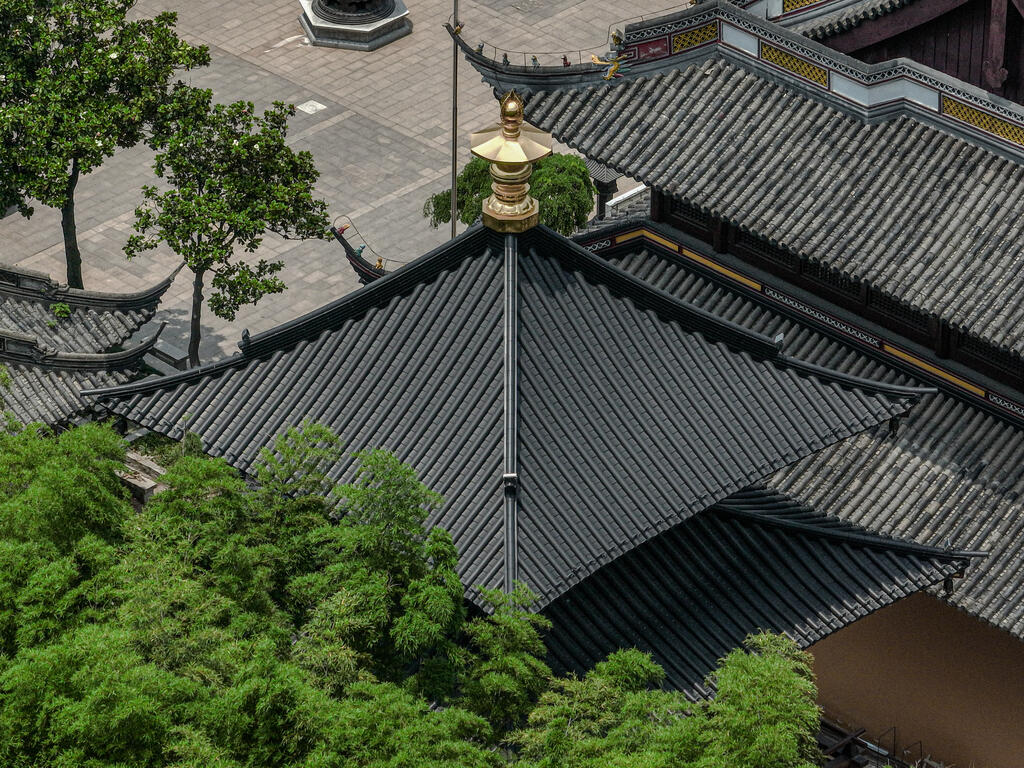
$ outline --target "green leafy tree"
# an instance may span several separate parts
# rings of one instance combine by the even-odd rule
[[[432,709],[429,700],[414,695],[394,684],[361,682],[351,686],[334,711],[338,724],[327,730],[325,741],[308,758],[306,766],[312,768],[497,768],[508,763],[498,752],[485,746],[491,741],[491,733],[484,719],[456,706],[450,706],[440,710]]]
[[[312,533],[314,543],[326,559],[311,564],[308,573],[292,578],[289,591],[307,620],[303,623],[295,653],[300,662],[331,691],[339,692],[355,680],[403,681],[431,698],[441,699],[451,695],[455,680],[457,655],[454,642],[464,620],[463,589],[457,573],[457,554],[449,534],[439,527],[427,532],[423,526],[429,513],[439,507],[442,499],[420,483],[414,471],[384,451],[369,451],[356,454],[360,464],[355,483],[338,486],[340,522]]]
[[[31,428],[0,436],[0,643],[0,764],[104,767],[139,766],[368,766],[498,766],[488,721],[454,704],[438,712],[421,693],[427,646],[443,646],[445,632],[456,638],[462,590],[449,583],[454,554],[421,529],[424,516],[437,500],[407,468],[383,452],[365,453],[357,480],[345,487],[338,505],[323,497],[324,469],[337,453],[337,438],[315,424],[283,435],[256,472],[268,484],[253,490],[223,461],[185,455],[178,458],[163,479],[168,488],[134,514],[116,476],[125,447],[109,428],[91,424],[56,436]],[[335,684],[310,662],[303,645],[320,615],[339,630],[326,638],[355,659],[357,681]],[[357,592],[371,583],[364,619],[336,597]],[[382,587],[365,572],[386,564],[393,583]]]
[[[134,511],[115,474],[124,459],[124,442],[107,426],[88,424],[56,435],[34,426],[0,433],[0,765],[69,768],[497,768],[501,765],[636,768],[810,768],[817,714],[808,657],[786,640],[766,635],[749,638],[747,650],[730,653],[714,677],[719,697],[701,705],[660,689],[662,670],[637,650],[618,651],[582,678],[553,678],[543,662],[546,621],[529,610],[534,597],[521,585],[510,595],[489,592],[490,613],[466,621],[450,537],[424,522],[441,501],[402,463],[382,450],[358,453],[356,478],[336,491],[327,473],[342,455],[336,435],[312,423],[284,433],[261,458],[255,489],[222,460],[180,454],[162,479],[167,488]]]
[[[325,237],[328,227],[325,203],[313,197],[313,186],[319,176],[309,152],[294,152],[287,144],[287,122],[296,108],[279,102],[258,117],[251,103],[213,104],[211,91],[178,85],[166,103],[160,107],[152,143],[158,151],[154,167],[157,176],[166,180],[170,188],[143,187],[144,205],[136,210],[135,231],[124,248],[129,259],[165,241],[185,262],[194,275],[189,344],[189,365],[198,366],[205,279],[212,273],[210,308],[220,318],[233,320],[239,308],[286,288],[278,276],[284,262],[261,259],[254,264],[234,258],[236,246],[249,254],[256,251],[268,231],[286,237],[310,238]]]
[[[799,650],[789,638],[763,633],[747,637],[744,648],[731,651],[708,680],[717,690],[714,700],[692,703],[679,693],[660,689],[664,671],[646,654],[634,649],[615,652],[581,678],[556,679],[529,716],[528,724],[511,739],[520,750],[523,768],[722,768],[814,768],[820,756],[814,736],[820,721],[809,655]]]
[[[469,653],[461,681],[461,701],[464,706],[486,718],[499,738],[521,725],[541,694],[547,689],[551,671],[543,660],[546,652],[541,633],[552,626],[548,618],[529,610],[537,597],[523,583],[517,583],[512,593],[506,594],[498,590],[482,590],[490,611],[489,615],[469,621],[464,629]]]
[[[0,82],[0,163],[0,206],[16,206],[25,217],[32,215],[31,199],[60,210],[69,286],[83,288],[81,260],[75,216],[75,193],[80,177],[96,168],[119,147],[132,147],[141,141],[158,105],[165,100],[174,71],[207,64],[210,58],[206,47],[193,47],[180,40],[174,31],[176,13],[164,12],[151,19],[126,19],[134,0],[5,0],[0,6],[0,58],[5,64]]]
[[[512,736],[512,741],[520,750],[523,766],[578,768],[604,766],[671,766],[671,759],[682,758],[678,765],[684,765],[700,752],[694,743],[695,721],[691,718],[693,707],[681,694],[660,690],[663,672],[647,655],[636,650],[624,650],[612,654],[582,678],[572,676],[553,680],[550,690],[542,696],[538,705],[530,714],[527,726]]]
[[[584,162],[576,156],[565,154],[553,154],[536,162],[530,181],[531,193],[539,202],[541,223],[565,235],[571,234],[586,224],[594,203],[595,187]],[[470,226],[481,217],[483,203],[492,192],[488,161],[474,157],[458,175],[456,180],[458,215],[461,222]],[[434,228],[451,221],[451,192],[449,188],[433,195],[424,203],[423,214]]]
[[[820,721],[811,656],[801,651],[787,637],[762,633],[747,638],[745,648],[731,651],[712,677],[717,690],[714,700],[708,703],[703,711],[707,724],[700,737],[705,749],[700,766],[734,765],[739,768],[769,766],[784,768],[814,768],[820,756],[815,737]]]

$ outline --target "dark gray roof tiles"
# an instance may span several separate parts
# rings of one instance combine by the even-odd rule
[[[85,412],[89,408],[79,395],[82,389],[114,386],[125,383],[131,379],[131,373],[125,370],[81,369],[50,369],[15,363],[0,364],[7,375],[3,378],[7,385],[0,384],[0,412],[9,414],[22,423],[40,422],[49,425],[63,424],[75,416]]]
[[[161,298],[171,283],[178,270],[149,290],[128,294],[120,294],[72,289],[59,285],[47,275],[19,267],[0,265],[0,363],[7,373],[8,384],[0,387],[0,407],[21,422],[40,422],[52,425],[64,424],[89,408],[78,396],[82,389],[114,386],[130,381],[140,366],[142,357],[154,344],[159,333],[139,345],[113,352],[106,351],[124,345],[128,338],[153,316]]]
[[[157,285],[140,292],[121,294],[67,288],[58,284],[47,275],[18,267],[0,264],[0,333],[9,332],[35,338],[37,347],[47,352],[82,354],[103,352],[124,344],[140,327],[152,318],[163,295],[169,287],[181,266]],[[65,305],[59,309],[68,313],[62,318],[53,305]]]
[[[895,437],[884,425],[837,444],[774,475],[769,484],[810,505],[882,533],[911,538],[923,544],[945,545],[947,541],[956,548],[990,552],[958,584],[949,602],[1019,637],[1024,637],[1024,481],[1024,430],[941,392],[928,397],[903,420]],[[640,250],[613,257],[614,263],[663,290],[756,331],[771,335],[784,332],[786,353],[856,375],[896,383],[911,383],[907,376],[686,268],[677,258],[652,251]]]
[[[308,418],[332,426],[351,449],[386,447],[420,470],[424,482],[447,498],[447,505],[433,522],[449,529],[462,551],[463,577],[468,584],[495,584],[501,559],[501,450],[502,402],[501,261],[478,232],[469,236],[475,257],[439,265],[421,283],[389,291],[403,275],[390,276],[348,296],[339,311],[307,319],[304,328],[291,323],[275,331],[282,347],[254,359],[230,359],[168,380],[135,384],[130,391],[109,400],[113,411],[158,432],[180,437],[185,429],[200,435],[208,452],[247,472],[274,436]],[[334,479],[350,477],[351,459],[331,470]],[[255,336],[254,349],[267,343],[266,338]],[[352,308],[352,300],[370,299],[374,299]],[[324,328],[310,330],[320,320]]]
[[[717,58],[684,69],[587,88],[536,93],[527,103],[527,119],[581,153],[801,255],[855,279],[862,279],[898,300],[1019,355],[1024,351],[1024,303],[1018,300],[1024,289],[1024,219],[1014,214],[1024,193],[1024,166],[906,116],[871,125],[784,85]]]
[[[919,0],[861,0],[857,2],[842,3],[834,10],[814,15],[812,19],[803,14],[795,16],[792,22],[782,19],[778,21],[793,30],[814,39],[823,39],[853,28],[864,22],[886,15]]]
[[[52,309],[52,303],[27,300],[5,296],[0,290],[0,329],[13,330],[25,335],[34,336],[43,347],[54,351],[67,352],[96,353],[105,351],[126,341],[131,335],[152,318],[156,308],[124,311],[114,310],[98,310],[92,307],[77,306],[71,307],[69,317],[57,317]]]
[[[584,158],[584,162],[591,177],[596,183],[608,183],[616,181],[621,178],[623,174],[607,167],[588,158]]]
[[[744,352],[738,354],[693,333],[680,321],[671,322],[614,295],[606,286],[533,249],[520,257],[520,453],[519,561],[533,589],[549,599],[615,556],[803,455],[878,423],[880,414],[902,411],[907,404],[806,377],[790,367],[759,363]]]
[[[814,511],[777,492],[760,487],[740,492],[638,547],[597,572],[553,603],[545,612],[554,625],[546,640],[553,669],[583,673],[615,649],[632,646],[651,653],[666,671],[666,683],[694,698],[710,694],[703,680],[728,651],[740,645],[747,634],[762,629],[786,633],[804,648],[874,611],[922,589],[935,585],[967,565],[968,558],[956,553],[894,541]]]
[[[771,341],[659,292],[543,227],[506,240],[478,226],[436,251],[308,316],[251,339],[238,357],[172,377],[90,394],[108,409],[150,429],[179,437],[185,428],[200,435],[207,450],[245,471],[275,435],[307,418],[326,423],[353,449],[384,446],[418,469],[426,483],[446,497],[445,507],[431,522],[445,526],[455,538],[466,585],[506,586],[511,576],[526,581],[547,603],[615,557],[761,477],[841,439],[905,411],[921,392],[814,370],[780,355]],[[507,442],[518,430],[518,456],[511,475],[519,490],[511,509],[507,504]],[[508,348],[503,335],[512,317],[519,339]],[[350,459],[331,469],[335,479],[350,477]],[[519,298],[506,313],[506,290]]]

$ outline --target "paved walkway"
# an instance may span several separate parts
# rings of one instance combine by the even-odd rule
[[[312,152],[321,176],[317,191],[327,201],[331,217],[349,215],[373,251],[398,262],[420,255],[448,239],[449,226],[434,231],[420,213],[426,196],[449,186],[451,41],[442,26],[452,12],[451,0],[407,0],[414,26],[413,34],[371,53],[310,46],[301,32],[298,0],[227,1],[191,0],[140,0],[135,12],[149,17],[173,6],[178,12],[178,31],[185,39],[211,47],[211,66],[186,75],[193,85],[212,88],[218,101],[248,99],[261,109],[276,100],[323,105],[311,114],[298,112],[290,126],[289,144]],[[155,250],[128,263],[121,250],[131,228],[142,185],[153,181],[150,150],[141,147],[119,152],[102,167],[81,180],[76,198],[86,288],[125,291],[150,286],[171,272],[178,260],[169,250]],[[609,25],[671,5],[671,0],[616,2],[609,0],[464,0],[459,4],[466,39],[512,50],[546,51],[582,49],[605,51]],[[234,323],[226,323],[204,310],[203,360],[234,353],[243,327],[255,333],[307,312],[358,287],[337,243],[324,241],[288,242],[270,234],[257,256],[283,259],[287,291],[243,309]],[[65,273],[58,212],[39,206],[30,220],[14,215],[0,220],[0,240],[5,244],[0,260],[42,270],[63,281]],[[497,110],[489,89],[466,62],[460,59],[460,164],[469,160],[468,132],[496,121]],[[155,319],[168,322],[165,338],[184,348],[187,334],[191,273],[181,272]]]

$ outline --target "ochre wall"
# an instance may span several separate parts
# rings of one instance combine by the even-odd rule
[[[1024,642],[970,616],[927,594],[918,593],[868,616],[812,646],[819,687],[819,702],[829,716],[847,726],[868,728],[865,736],[876,737],[895,724],[900,751],[921,740],[925,755],[962,768],[1024,768]],[[918,758],[918,746],[913,746],[906,757],[912,762]],[[892,734],[881,740],[891,748]]]

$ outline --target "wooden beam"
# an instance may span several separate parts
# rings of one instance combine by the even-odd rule
[[[989,22],[986,28],[984,45],[985,55],[982,65],[982,78],[984,87],[993,92],[1001,93],[1003,86],[1008,74],[1007,69],[1003,66],[1005,53],[1007,0],[990,0]]]
[[[852,53],[890,38],[926,23],[965,4],[971,0],[917,0],[909,5],[877,18],[865,21],[852,29],[824,40],[829,47],[844,53]]]

